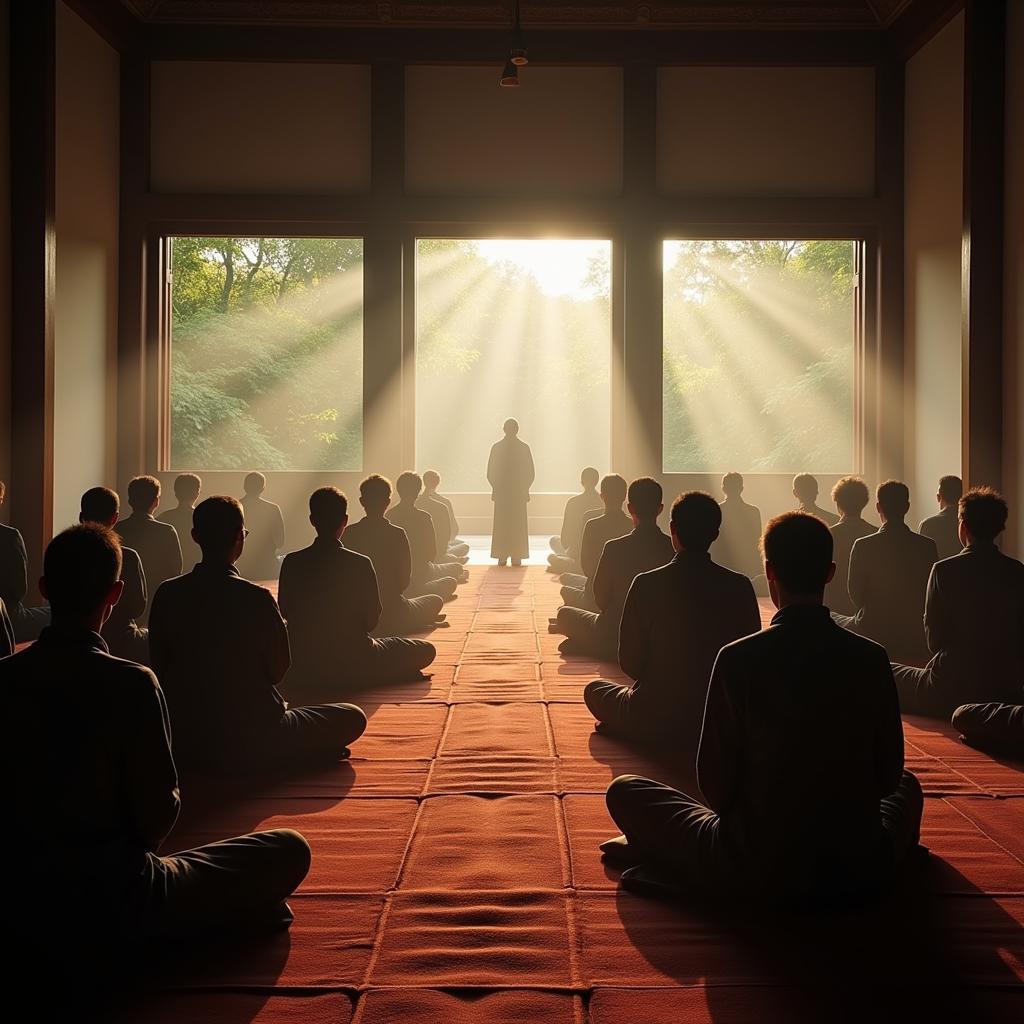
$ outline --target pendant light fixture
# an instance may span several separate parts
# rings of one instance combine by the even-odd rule
[[[501,87],[519,87],[518,68],[528,64],[528,57],[520,21],[520,7],[519,0],[514,0],[514,9],[513,30],[509,54],[499,82]]]

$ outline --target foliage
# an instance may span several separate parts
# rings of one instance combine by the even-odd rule
[[[175,238],[173,244],[172,283],[171,434],[172,465],[176,468],[347,470],[361,467],[362,371],[362,241],[349,239],[283,239]]]
[[[664,309],[664,469],[669,472],[721,472],[733,469],[751,472],[847,472],[853,464],[853,244],[847,241],[719,241],[666,242]]]
[[[421,469],[435,468],[442,473],[445,488],[454,491],[487,491],[485,472],[489,446],[501,436],[501,422],[510,415],[520,419],[523,439],[532,445],[537,473],[534,491],[562,491],[574,484],[584,464],[608,468],[610,440],[610,323],[608,271],[598,256],[592,263],[581,295],[548,294],[533,275],[514,263],[486,260],[473,240],[419,240],[417,252],[417,461]]]

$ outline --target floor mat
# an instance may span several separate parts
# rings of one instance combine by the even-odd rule
[[[352,759],[329,770],[240,787],[193,781],[183,784],[185,811],[172,844],[198,843],[248,829],[286,825],[303,831],[313,847],[313,868],[291,902],[296,920],[289,933],[191,945],[159,957],[142,981],[149,994],[118,1020],[388,1024],[453,1021],[462,1024],[662,1024],[672,1021],[723,1024],[900,1019],[1011,1020],[1024,1018],[1024,766],[988,757],[962,744],[951,727],[915,717],[906,721],[907,766],[918,774],[927,797],[922,836],[932,855],[919,875],[878,905],[823,916],[652,902],[621,890],[618,871],[602,864],[597,845],[615,833],[603,800],[609,781],[621,774],[644,774],[697,793],[692,751],[646,751],[595,732],[581,692],[595,676],[627,682],[618,666],[581,657],[562,658],[546,624],[560,601],[557,581],[539,566],[506,570],[473,565],[470,581],[446,607],[452,625],[424,634],[440,651],[429,678],[369,689],[351,697],[368,713],[367,733],[352,745]],[[762,598],[762,619],[775,610]]]

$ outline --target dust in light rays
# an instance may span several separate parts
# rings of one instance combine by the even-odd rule
[[[854,469],[854,245],[851,241],[743,240],[695,240],[664,242],[664,364],[663,389],[664,471],[685,473],[758,472],[794,473],[803,470],[841,474]]]
[[[174,238],[171,281],[172,314],[170,451],[172,469],[196,468],[208,471],[251,470],[359,471],[362,462],[363,260],[361,239],[292,239]]]
[[[611,243],[605,240],[495,239],[419,239],[416,252],[416,435],[418,467],[438,469],[449,492],[487,492],[485,473],[489,446],[500,437],[502,421],[511,416],[521,421],[521,436],[532,445],[537,471],[535,492],[566,492],[576,488],[582,466],[593,465],[607,473],[610,459]]]

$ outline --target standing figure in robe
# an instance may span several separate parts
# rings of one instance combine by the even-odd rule
[[[527,507],[530,498],[529,489],[536,475],[530,447],[518,438],[519,424],[515,419],[508,419],[504,424],[504,438],[492,446],[487,466],[487,478],[492,488],[492,500],[494,504],[491,556],[503,567],[511,557],[513,566],[519,566],[529,554]]]

